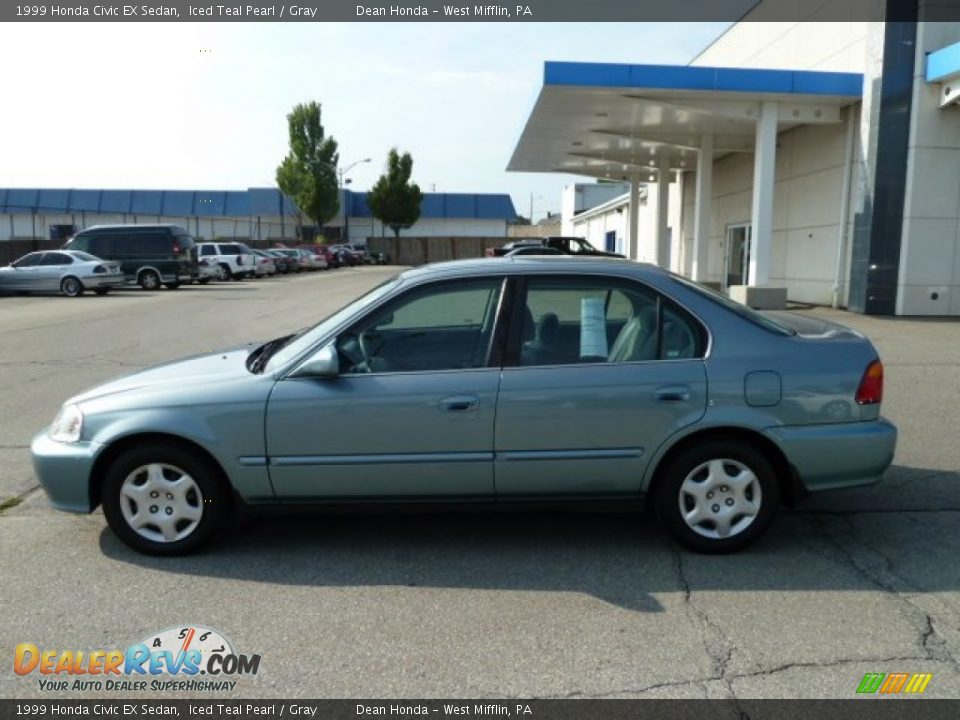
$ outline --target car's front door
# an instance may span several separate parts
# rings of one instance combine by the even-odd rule
[[[12,263],[0,272],[0,288],[7,290],[39,290],[37,283],[37,274],[43,254],[42,252],[35,252],[26,255]]]
[[[550,495],[565,496],[637,493],[649,457],[670,434],[702,417],[706,404],[706,377],[702,357],[706,343],[705,330],[692,317],[644,285],[627,280],[602,277],[566,277],[532,276],[527,279],[514,317],[509,364],[502,372],[495,433],[495,483],[498,496]]]
[[[287,377],[278,381],[268,402],[266,432],[270,476],[278,498],[342,499],[379,497],[390,498],[489,497],[493,495],[493,428],[500,369],[490,358],[504,281],[501,277],[476,281],[434,284],[410,290],[359,319],[336,339],[340,370],[335,377]]]

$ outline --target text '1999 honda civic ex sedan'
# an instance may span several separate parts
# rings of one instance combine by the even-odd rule
[[[880,416],[884,367],[869,340],[842,326],[791,313],[758,313],[659,268],[617,259],[535,256],[523,258],[471,260],[425,266],[399,274],[308,330],[265,343],[195,356],[129,375],[71,398],[32,443],[33,463],[54,507],[86,513],[102,503],[109,526],[130,546],[146,553],[173,555],[195,550],[214,535],[231,509],[242,506],[371,503],[439,503],[503,505],[533,501],[626,503],[647,498],[674,539],[699,552],[729,552],[750,544],[768,527],[781,501],[801,493],[874,483],[893,460],[897,429]]]

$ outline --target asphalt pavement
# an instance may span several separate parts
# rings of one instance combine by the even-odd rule
[[[52,511],[32,472],[27,445],[68,396],[114,376],[190,353],[275,337],[311,324],[394,272],[392,268],[358,268],[159,292],[123,291],[104,297],[0,297],[0,658],[0,697],[102,697],[106,691],[51,693],[40,688],[37,675],[17,677],[10,662],[16,644],[30,641],[42,649],[105,650],[127,647],[160,630],[189,624],[216,628],[241,652],[263,657],[258,674],[239,678],[229,697],[571,697],[850,698],[866,672],[934,673],[924,696],[960,698],[960,412],[960,321],[871,318],[818,308],[810,312],[857,327],[877,344],[887,369],[884,413],[901,428],[897,456],[883,483],[871,488],[823,494],[783,513],[760,544],[738,555],[708,558],[681,551],[657,528],[636,515],[545,514],[267,517],[234,523],[204,555],[175,559],[147,558],[124,547],[106,528],[101,512],[80,516]],[[173,697],[149,690],[142,697]],[[206,697],[199,691],[174,695]]]

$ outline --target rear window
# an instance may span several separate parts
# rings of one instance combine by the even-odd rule
[[[701,284],[675,274],[670,273],[673,280],[696,293],[753,323],[771,332],[786,336],[791,336],[796,334],[793,329],[766,316],[741,303],[736,302],[725,295]]]
[[[195,242],[192,236],[183,234],[175,236],[177,241],[178,241],[182,248],[189,248],[194,246]]]
[[[95,261],[99,259],[99,258],[84,252],[78,251],[74,251],[73,254],[78,260],[85,261]]]

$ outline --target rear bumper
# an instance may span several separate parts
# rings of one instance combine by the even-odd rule
[[[34,469],[53,506],[61,510],[82,513],[90,513],[93,509],[90,488],[90,478],[93,465],[103,446],[94,442],[62,443],[52,440],[46,429],[34,437],[30,447]]]
[[[120,287],[126,284],[125,276],[121,273],[115,274],[91,275],[83,278],[82,282],[85,288],[93,289],[110,288]]]
[[[893,460],[897,437],[897,428],[885,419],[881,418],[874,421],[819,425],[769,428],[767,433],[778,445],[797,474],[805,489],[810,492],[868,485],[878,482]]]

